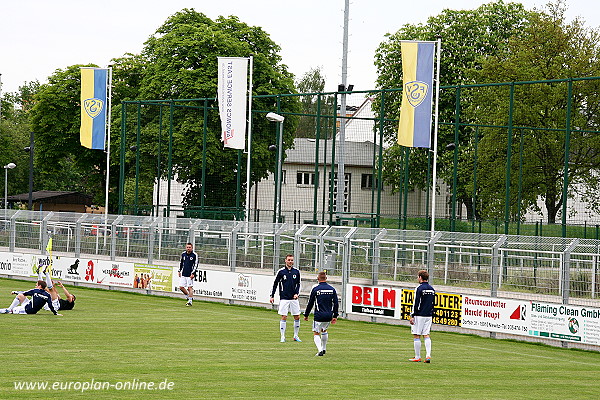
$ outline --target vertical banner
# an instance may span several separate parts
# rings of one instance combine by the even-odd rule
[[[81,116],[80,139],[81,145],[90,149],[95,149],[104,150],[107,125],[106,120],[107,94],[107,69],[91,68],[81,68]]]
[[[225,147],[242,150],[245,149],[246,116],[247,107],[248,73],[248,59],[237,57],[218,57],[218,100],[222,131],[222,139]]]
[[[415,147],[430,148],[431,134],[432,109],[433,69],[435,42],[401,41],[403,80],[403,91],[398,132],[398,144],[407,147]]]

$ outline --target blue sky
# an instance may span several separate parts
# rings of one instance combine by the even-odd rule
[[[138,53],[146,39],[172,14],[184,8],[193,8],[214,19],[220,15],[235,15],[248,25],[261,26],[282,49],[283,61],[297,77],[314,67],[321,66],[326,78],[326,90],[333,91],[341,81],[341,66],[344,0],[305,0],[301,2],[285,0],[230,0],[226,1],[204,0],[171,0],[162,2],[143,0],[105,0],[101,2],[91,2],[79,0],[14,0],[1,2],[0,11],[0,72],[3,85],[2,92],[16,91],[23,82],[37,80],[43,82],[56,69],[79,63],[94,63],[105,67],[113,57],[118,57],[127,52]],[[438,14],[443,8],[470,9],[490,1],[462,0],[352,0],[350,4],[348,82],[354,84],[357,91],[375,88],[376,70],[373,64],[373,55],[386,34],[396,32],[403,24],[425,22],[429,16]],[[589,27],[600,27],[600,8],[591,0],[569,0],[567,16],[570,20],[577,16],[583,17]],[[547,0],[526,0],[521,2],[528,8],[543,7]]]

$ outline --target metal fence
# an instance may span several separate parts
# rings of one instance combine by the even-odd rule
[[[548,238],[506,235],[439,232],[336,226],[300,225],[281,223],[249,223],[233,221],[157,217],[4,210],[0,215],[0,247],[12,252],[45,253],[48,236],[52,235],[54,252],[73,254],[78,258],[85,254],[113,259],[136,259],[142,262],[172,264],[178,262],[186,242],[192,242],[202,267],[235,270],[247,269],[271,274],[279,268],[286,254],[293,254],[300,269],[306,272],[325,270],[342,284],[342,299],[349,282],[384,285],[414,285],[417,270],[425,269],[430,272],[432,282],[437,286],[460,293],[477,293],[496,297],[542,299],[558,302],[599,307],[598,293],[600,289],[598,266],[600,255],[600,241],[593,239]]]
[[[431,210],[433,157],[430,149],[404,148],[395,143],[402,89],[254,96],[252,114],[251,187],[246,187],[247,152],[223,149],[216,99],[152,100],[125,101],[121,105],[121,130],[119,160],[119,213],[243,220],[247,209],[249,221],[337,224],[405,229],[430,229],[432,213],[437,217],[436,229],[454,232],[496,233],[589,238],[600,239],[600,204],[594,195],[600,185],[598,170],[600,166],[596,107],[600,85],[600,76],[542,81],[496,83],[441,87],[437,161],[438,174],[435,213]],[[286,118],[281,129],[264,117],[271,110]],[[534,99],[547,99],[551,92],[551,105]],[[278,158],[280,142],[283,148],[282,160]],[[347,105],[345,112],[340,106],[343,97]]]

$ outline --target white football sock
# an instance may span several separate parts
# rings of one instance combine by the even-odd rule
[[[54,288],[53,287],[52,280],[49,274],[46,271],[45,275],[45,279],[47,284],[47,288],[50,289]]]
[[[286,327],[286,321],[284,320],[280,320],[280,329],[281,337],[285,337]]]
[[[322,332],[321,334],[321,338],[322,350],[326,350],[326,348],[328,340],[328,332]]]
[[[294,320],[294,337],[298,337],[300,326],[300,320]]]
[[[314,341],[317,348],[320,353],[323,349],[322,344],[322,340],[320,336],[318,335],[314,335]]]
[[[429,358],[431,354],[431,339],[428,337],[427,336],[424,340],[426,349],[426,357]]]
[[[415,358],[420,358],[421,344],[421,340],[420,338],[416,338],[415,337],[414,342]]]
[[[20,299],[19,301],[18,297],[15,297],[15,298],[9,307],[8,310],[12,312],[13,308],[14,308],[20,304]]]

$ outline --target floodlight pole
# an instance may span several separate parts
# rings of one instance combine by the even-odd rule
[[[285,119],[284,117],[275,113],[271,112],[266,115],[266,118],[270,121],[279,123],[279,129],[277,149],[278,150],[276,171],[274,175],[275,181],[275,193],[274,216],[274,223],[281,222],[281,202],[282,168],[283,146],[283,123]]]
[[[34,157],[34,133],[32,130],[30,133],[30,145],[23,149],[29,153],[29,183],[28,204],[28,210],[33,210],[32,194],[33,190],[33,179]]]
[[[342,72],[342,85],[340,116],[340,128],[339,133],[337,161],[338,161],[337,176],[336,214],[337,221],[341,224],[341,217],[343,216],[344,208],[345,182],[345,162],[344,158],[345,138],[346,110],[347,72],[348,37],[349,9],[349,0],[345,0],[344,20],[343,39]]]

